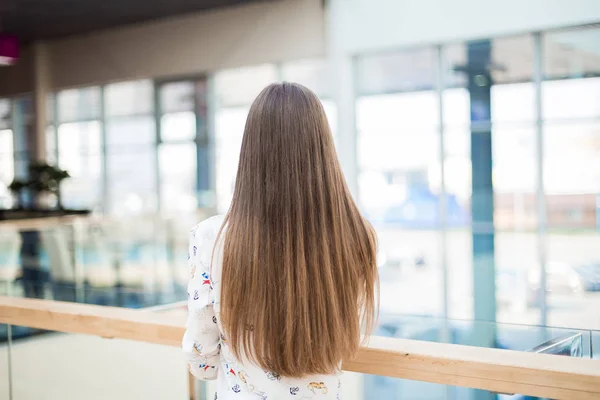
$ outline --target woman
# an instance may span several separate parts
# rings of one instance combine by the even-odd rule
[[[372,228],[359,212],[346,185],[337,157],[324,109],[315,94],[298,83],[271,84],[264,89],[251,106],[244,133],[232,204],[225,217],[212,217],[192,229],[189,258],[190,282],[188,287],[189,313],[183,346],[192,374],[200,379],[218,379],[216,399],[338,399],[341,391],[339,377],[342,360],[353,356],[359,347],[362,327],[369,334],[376,316],[378,275],[376,264],[376,238]]]

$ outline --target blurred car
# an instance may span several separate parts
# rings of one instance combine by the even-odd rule
[[[574,267],[574,271],[578,274],[581,281],[581,285],[584,291],[600,291],[600,263],[594,263],[586,264]]]
[[[546,292],[557,294],[579,294],[588,291],[600,291],[600,264],[596,263],[582,265],[574,267],[564,263],[549,262],[546,268]],[[540,297],[540,268],[529,271],[528,278],[529,289],[528,298],[528,306],[538,305]]]
[[[424,254],[418,251],[408,251],[399,253],[397,252],[385,252],[381,249],[378,255],[378,267],[401,268],[421,268],[426,266],[426,260]]]
[[[584,289],[580,274],[568,264],[556,262],[549,262],[546,266],[546,291],[561,294],[578,293],[583,291]],[[540,268],[529,270],[528,281],[531,291],[538,291],[540,286],[541,273]]]

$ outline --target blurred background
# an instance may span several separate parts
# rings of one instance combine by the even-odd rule
[[[381,303],[380,334],[524,350],[559,336],[576,337],[571,354],[598,358],[600,321],[600,2],[596,0],[281,0],[277,1],[209,0],[104,0],[5,0],[0,6],[0,108],[0,290],[2,294],[139,308],[185,300],[187,240],[190,227],[208,216],[226,212],[231,199],[243,129],[250,104],[263,87],[274,81],[299,81],[318,94],[327,113],[346,178],[360,208],[377,229],[380,247]],[[492,398],[496,395],[378,378],[364,380],[373,398],[395,398],[388,393],[404,393],[403,398]],[[32,331],[13,329],[13,335],[29,336]]]

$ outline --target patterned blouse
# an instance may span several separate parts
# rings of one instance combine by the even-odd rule
[[[284,377],[272,372],[263,370],[250,362],[236,359],[228,347],[227,339],[223,334],[219,309],[220,285],[222,254],[222,239],[215,249],[213,262],[210,266],[214,244],[223,220],[223,216],[215,216],[192,228],[189,248],[188,263],[190,280],[188,286],[188,317],[182,347],[188,362],[191,373],[198,379],[207,380],[217,379],[217,392],[214,399],[225,400],[277,400],[284,399],[305,400],[309,399],[322,400],[340,400],[341,383],[338,375],[311,376],[300,379]]]

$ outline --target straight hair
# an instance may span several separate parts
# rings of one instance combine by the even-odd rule
[[[361,332],[367,335],[371,332],[377,315],[379,282],[376,258],[376,236],[372,227],[360,213],[347,186],[338,160],[328,122],[322,105],[315,94],[303,86],[295,83],[280,83],[267,86],[253,102],[246,122],[232,202],[219,235],[224,234],[221,293],[221,321],[232,352],[239,359],[248,359],[263,369],[287,377],[301,377],[314,374],[332,374],[340,369],[342,360],[352,357],[361,345]]]

